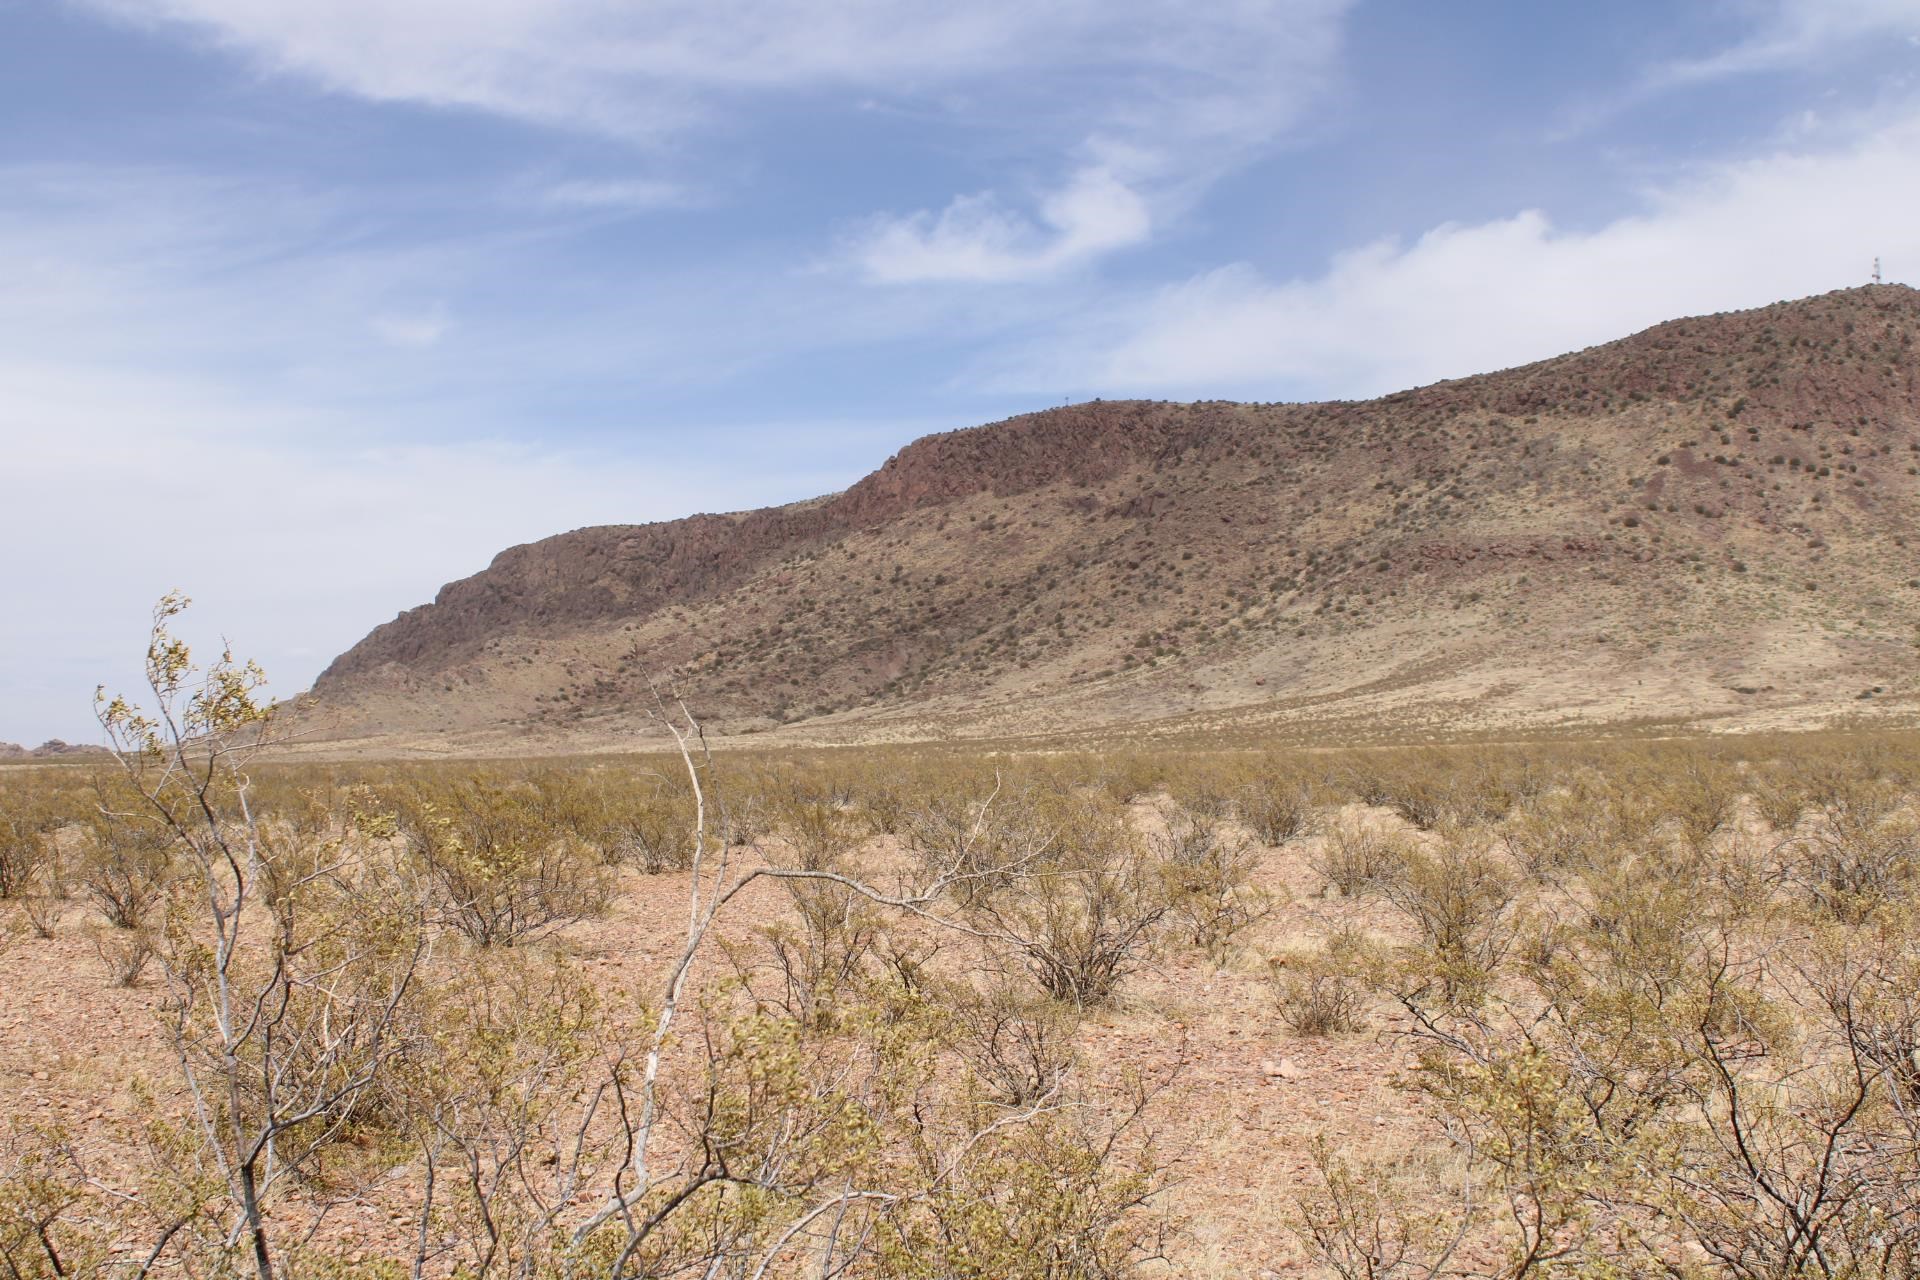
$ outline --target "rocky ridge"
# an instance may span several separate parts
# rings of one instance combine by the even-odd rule
[[[782,508],[576,531],[510,550],[343,653],[314,687],[325,720],[341,735],[592,744],[644,724],[649,680],[672,679],[717,730],[846,737],[1066,731],[1147,723],[1221,732],[1283,728],[1307,737],[1390,723],[1410,733],[1676,722],[1775,727],[1911,712],[1920,587],[1911,553],[1920,496],[1920,292],[1879,285],[1744,312],[1680,320],[1562,358],[1363,401],[1310,404],[1091,402],[917,440],[843,493]]]

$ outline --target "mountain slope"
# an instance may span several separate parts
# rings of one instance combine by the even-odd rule
[[[1527,366],[1361,402],[1291,405],[1094,402],[918,440],[844,493],[779,509],[575,531],[504,552],[486,569],[378,629],[334,662],[314,687],[326,723],[339,734],[588,745],[644,722],[647,676],[671,676],[713,728],[737,733],[801,721],[814,737],[1032,732],[1150,721],[1231,728],[1283,725],[1304,736],[1372,727],[1415,732],[1646,720],[1788,725],[1912,709],[1920,589],[1910,541],[1920,537],[1920,292],[1881,285],[1745,312],[1671,322],[1614,343]]]

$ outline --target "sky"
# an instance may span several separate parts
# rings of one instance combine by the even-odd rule
[[[1595,5],[1477,0],[443,0],[0,0],[0,741],[98,741],[92,691],[136,685],[151,604],[176,587],[196,599],[186,636],[258,659],[287,696],[370,629],[515,544],[581,526],[769,505],[842,489],[915,437],[1092,396],[1285,400],[1359,397],[1551,356],[1659,322],[1865,283],[1876,254],[1893,281],[1920,277],[1920,0],[1625,0]]]

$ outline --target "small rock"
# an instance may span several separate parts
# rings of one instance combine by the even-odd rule
[[[1300,1080],[1302,1073],[1289,1057],[1275,1061],[1269,1060],[1262,1063],[1263,1074],[1269,1078],[1290,1081]]]

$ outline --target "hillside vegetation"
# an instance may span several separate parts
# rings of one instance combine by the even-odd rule
[[[1031,734],[1127,724],[1285,735],[1299,741],[1609,724],[1781,727],[1912,714],[1920,590],[1912,547],[1920,488],[1920,293],[1881,285],[1738,313],[1674,321],[1621,341],[1525,367],[1350,404],[1093,402],[922,439],[840,495],[772,510],[581,530],[503,552],[489,568],[376,630],[320,677],[316,730],[335,736],[518,750],[611,744],[645,723],[646,680],[671,674],[712,730],[822,741]]]

